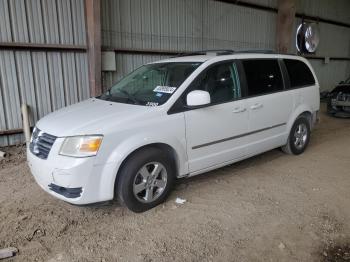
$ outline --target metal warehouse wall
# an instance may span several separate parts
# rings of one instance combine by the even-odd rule
[[[240,7],[215,1],[201,0],[131,0],[104,0],[102,7],[102,46],[117,48],[127,48],[171,51],[188,51],[218,48],[240,49],[245,48],[275,48],[275,26],[276,14],[258,11],[253,9]],[[125,54],[117,54],[117,71],[112,73],[104,73],[104,85],[108,86],[130,70],[140,65],[142,61],[150,61],[159,59],[159,56]]]
[[[20,109],[21,102],[30,105],[32,125],[39,119],[48,113],[70,104],[89,98],[88,65],[86,51],[32,49],[28,50],[3,48],[1,44],[52,45],[86,46],[85,12],[84,0],[0,0],[0,131],[18,129],[22,127]],[[102,0],[102,44],[104,48],[117,49],[151,50],[166,51],[187,51],[218,48],[241,49],[275,49],[276,35],[276,13],[212,0]],[[316,57],[350,57],[350,28],[319,22],[321,42]],[[297,12],[350,24],[350,0],[298,0]],[[166,55],[121,53],[116,51],[117,65],[117,72],[103,72],[103,82],[105,87],[109,86],[141,64],[168,57]],[[350,60],[332,60],[326,65],[323,60],[310,59],[320,80],[321,90],[329,89],[350,74]],[[21,134],[20,135],[0,136],[0,146],[19,143],[24,140]],[[277,0],[245,0],[245,2],[277,9]],[[295,29],[301,21],[298,17],[295,21]],[[295,52],[294,41],[291,45],[291,51]]]
[[[265,49],[275,49],[276,35],[276,13],[209,0],[102,0],[102,40],[103,46],[118,49],[140,49],[166,51],[186,51],[217,48],[240,49],[256,48]],[[335,56],[350,57],[350,28],[323,23],[319,23],[321,41],[316,56]],[[297,12],[317,16],[342,22],[349,23],[350,0],[322,0],[318,1],[310,0],[299,0],[297,7]],[[329,89],[350,74],[350,61],[332,61],[328,64],[324,64],[323,60],[310,59],[320,80],[321,90]],[[147,61],[158,60],[160,56],[135,54],[117,54],[117,72],[105,72],[103,76],[104,86],[109,86],[130,71]],[[277,8],[277,0],[246,0],[246,2]],[[295,40],[291,45],[291,50],[295,53]],[[296,18],[295,29],[301,20]]]
[[[84,52],[52,51],[31,50],[26,51],[3,50],[0,45],[0,130],[8,130],[17,129],[22,127],[20,108],[21,102],[30,105],[31,115],[31,125],[48,113],[70,104],[89,98],[87,54]],[[0,0],[0,43],[56,44],[75,45],[86,45],[86,40],[84,8],[84,0],[47,0],[43,1],[33,0]],[[23,139],[22,135],[12,135],[8,136],[0,136],[0,146],[20,143]]]

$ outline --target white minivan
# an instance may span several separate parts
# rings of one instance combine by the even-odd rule
[[[35,127],[27,153],[30,169],[37,182],[45,191],[58,198],[77,205],[86,204],[116,199],[134,212],[143,212],[163,202],[169,194],[176,178],[192,176],[230,164],[278,147],[291,154],[301,154],[308,145],[311,131],[318,118],[319,105],[319,84],[312,68],[306,59],[298,56],[258,52],[211,51],[194,53],[188,56],[182,56],[152,63],[142,66],[121,80],[102,95],[57,111],[41,119]]]

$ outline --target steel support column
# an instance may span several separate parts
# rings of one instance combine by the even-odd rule
[[[102,94],[101,73],[101,22],[100,18],[101,6],[101,0],[85,0],[86,13],[87,41],[88,52],[89,74],[90,96],[96,96]]]
[[[281,53],[288,53],[290,47],[291,47],[293,28],[294,21],[296,9],[296,1],[294,0],[278,0],[278,11],[276,25],[277,23],[276,34],[276,42],[277,51]]]

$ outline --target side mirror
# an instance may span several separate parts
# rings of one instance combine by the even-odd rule
[[[186,101],[187,102],[187,106],[194,107],[207,105],[211,103],[210,95],[209,92],[200,90],[195,90],[188,93]]]
[[[344,84],[344,81],[340,81],[339,84],[339,85]]]

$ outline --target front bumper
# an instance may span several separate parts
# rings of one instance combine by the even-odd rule
[[[42,189],[55,197],[70,203],[79,205],[99,202],[113,199],[114,194],[113,189],[110,185],[115,178],[115,167],[112,163],[108,164],[95,164],[95,157],[79,158],[68,157],[59,155],[58,152],[60,144],[60,141],[56,141],[52,148],[48,158],[45,160],[39,158],[33,154],[27,148],[27,158],[30,169],[36,181]]]
[[[342,106],[350,107],[350,101],[341,101],[334,99],[331,100],[331,105],[334,106],[339,106],[344,107]]]

